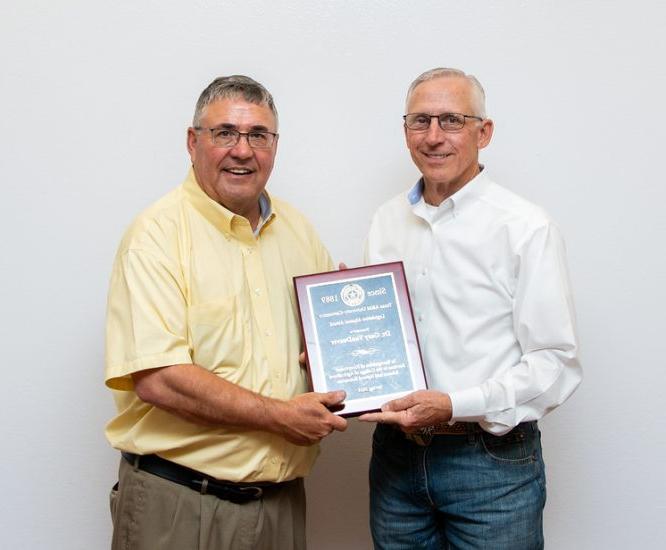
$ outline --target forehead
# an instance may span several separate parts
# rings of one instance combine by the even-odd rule
[[[240,97],[238,98],[229,98],[219,99],[212,102],[204,109],[201,119],[202,125],[212,127],[224,124],[228,124],[236,126],[240,128],[248,128],[261,126],[274,131],[276,124],[275,118],[269,106],[265,104],[259,104],[251,103]]]
[[[431,114],[438,114],[444,112],[470,113],[473,109],[472,87],[467,79],[459,77],[439,77],[424,82],[415,88],[409,100],[407,107],[407,112],[423,112]]]

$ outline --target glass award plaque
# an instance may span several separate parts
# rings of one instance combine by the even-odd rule
[[[312,390],[319,393],[343,389],[347,395],[342,407],[334,412],[343,416],[356,416],[366,412],[378,410],[386,402],[427,387],[402,261],[302,276],[294,278],[307,364]]]

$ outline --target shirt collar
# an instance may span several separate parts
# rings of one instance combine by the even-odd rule
[[[183,184],[183,188],[186,195],[193,206],[216,228],[226,234],[233,232],[232,227],[239,222],[242,217],[232,212],[212,199],[202,190],[197,181],[193,168],[191,167]],[[254,233],[256,237],[275,217],[275,213],[272,210],[272,203],[269,194],[264,190],[259,198],[260,220]]]
[[[455,212],[476,201],[485,191],[489,184],[489,180],[484,171],[484,166],[480,164],[480,172],[460,189],[446,200],[442,202],[440,206],[446,203],[451,205]],[[407,192],[407,198],[410,204],[414,207],[423,200],[424,181],[422,176],[411,189]]]
[[[423,193],[424,185],[424,181],[422,176],[416,183],[409,191],[407,195],[409,203],[413,206],[421,200]]]
[[[272,210],[272,202],[267,192],[266,193],[265,189],[259,197],[260,219],[257,227],[254,232],[255,236],[258,236],[265,227],[274,219],[275,215]]]

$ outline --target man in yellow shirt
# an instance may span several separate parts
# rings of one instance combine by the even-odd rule
[[[347,422],[328,410],[343,401],[345,392],[307,393],[306,374],[298,362],[301,346],[292,281],[293,276],[333,269],[330,257],[306,219],[286,203],[268,195],[265,190],[277,150],[277,113],[271,95],[262,85],[244,75],[217,78],[201,93],[186,140],[193,167],[182,184],[138,216],[125,234],[115,260],[109,291],[105,383],[113,390],[118,412],[105,429],[110,443],[122,452],[118,488],[112,491],[113,549],[149,550],[305,548],[303,476],[308,475],[317,453],[316,443],[334,430],[345,430]]]

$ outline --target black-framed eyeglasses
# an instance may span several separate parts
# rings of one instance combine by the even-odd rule
[[[403,116],[405,127],[412,131],[419,132],[427,131],[433,118],[438,120],[438,124],[443,131],[452,132],[461,130],[464,126],[467,118],[475,119],[481,121],[485,120],[477,116],[458,113],[443,113],[436,115],[432,115],[425,113],[410,113]]]
[[[215,147],[226,148],[232,148],[238,143],[241,137],[245,137],[250,147],[254,149],[266,149],[270,148],[278,137],[277,133],[260,130],[256,130],[248,132],[240,132],[232,128],[220,127],[213,128],[201,127],[194,127],[195,131],[207,130],[210,132],[212,141]]]

